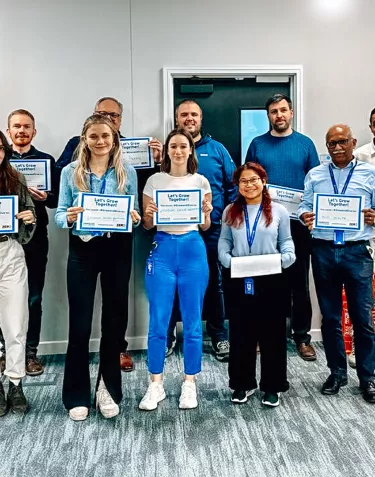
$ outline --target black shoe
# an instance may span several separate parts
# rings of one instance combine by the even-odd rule
[[[244,403],[247,402],[249,396],[253,395],[255,391],[255,389],[251,389],[253,390],[235,390],[232,395],[231,400],[231,402],[238,404]]]
[[[4,416],[7,412],[8,411],[7,402],[5,396],[5,392],[3,386],[3,385],[0,381],[0,417]]]
[[[16,414],[24,414],[28,409],[28,404],[23,392],[21,381],[18,386],[14,385],[11,381],[9,381],[8,402],[9,409]]]
[[[265,392],[262,400],[262,404],[269,407],[275,407],[279,406],[279,399],[280,393],[271,393]]]
[[[327,379],[323,385],[321,391],[322,394],[327,395],[334,395],[338,393],[340,389],[340,387],[344,386],[348,384],[348,381],[346,376],[339,376],[331,374]]]
[[[215,358],[219,361],[223,362],[228,361],[229,357],[229,353],[230,347],[228,339],[216,342],[212,342],[212,348],[214,352]]]
[[[362,393],[363,398],[369,403],[375,403],[375,385],[374,381],[369,381],[362,386],[361,384],[360,388]]]

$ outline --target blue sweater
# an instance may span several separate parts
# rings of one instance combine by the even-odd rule
[[[225,218],[230,205],[225,210],[223,214],[221,233],[218,245],[219,259],[225,268],[229,268],[231,263],[231,256],[236,257],[252,255],[260,255],[281,253],[282,268],[287,268],[296,261],[294,244],[291,235],[289,214],[283,205],[272,202],[272,211],[273,219],[270,225],[266,228],[264,214],[259,221],[250,255],[245,223],[239,228],[231,227],[225,223]],[[252,229],[259,208],[259,204],[247,206],[250,225]]]
[[[247,152],[246,158],[246,162],[254,162],[258,163],[264,167],[268,176],[268,183],[281,186],[302,190],[304,189],[304,180],[307,173],[313,168],[320,164],[317,152],[313,142],[310,138],[295,131],[288,136],[280,137],[272,136],[270,132],[264,134],[253,139]]]
[[[220,224],[223,211],[226,205],[234,201],[237,196],[237,188],[232,182],[233,173],[236,167],[231,157],[226,149],[220,142],[213,140],[210,136],[206,134],[195,144],[197,158],[198,160],[198,173],[206,177],[210,184],[212,192],[212,200],[213,210],[211,214],[211,222],[215,224]]]

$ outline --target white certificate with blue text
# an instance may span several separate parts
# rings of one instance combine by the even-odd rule
[[[365,197],[361,195],[357,196],[342,195],[340,194],[334,195],[314,193],[313,211],[315,215],[314,223],[313,227],[323,229],[346,230],[363,230],[364,226],[364,215],[362,211],[365,207]]]
[[[149,143],[152,138],[150,137],[137,137],[135,138],[122,138],[120,139],[122,150],[122,157],[127,163],[132,165],[136,169],[141,169],[150,168],[154,167],[154,163],[151,148],[149,147]]]
[[[20,160],[15,160],[11,159],[10,163],[18,172],[24,175],[28,187],[33,187],[41,191],[51,191],[51,170],[50,159]]]
[[[134,195],[118,195],[96,194],[81,192],[78,197],[78,202],[77,206],[83,207],[84,211],[78,217],[76,225],[76,229],[80,231],[95,232],[132,232],[132,221],[130,216],[130,212],[134,207]]]
[[[0,196],[0,235],[7,233],[18,233],[18,219],[15,217],[19,210],[18,207],[18,196],[10,196]]]
[[[302,190],[283,187],[270,184],[266,184],[268,189],[272,200],[283,205],[288,211],[290,218],[294,219],[298,219],[297,211],[301,202],[303,196],[303,192]]]
[[[172,225],[195,224],[205,224],[205,218],[202,209],[203,191],[200,189],[188,189],[184,190],[154,190],[154,200],[158,209],[158,210],[154,215],[154,225]]]

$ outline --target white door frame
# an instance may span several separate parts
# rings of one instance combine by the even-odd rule
[[[303,106],[302,88],[303,84],[303,69],[302,65],[257,65],[253,66],[244,66],[202,67],[198,66],[192,67],[163,67],[163,113],[164,139],[175,125],[174,110],[174,86],[173,82],[174,78],[190,78],[194,76],[201,78],[242,78],[258,76],[264,76],[275,77],[276,82],[278,76],[290,76],[291,99],[293,103],[294,115],[293,125],[296,130],[303,133],[303,120],[302,116]]]

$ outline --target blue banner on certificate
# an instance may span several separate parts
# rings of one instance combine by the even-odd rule
[[[291,219],[298,219],[297,211],[301,202],[303,196],[303,192],[302,190],[283,187],[270,184],[266,184],[268,189],[272,200],[283,205],[288,211],[289,215]]]
[[[132,221],[130,216],[130,212],[134,207],[134,195],[118,195],[96,194],[81,192],[78,197],[78,202],[77,206],[82,206],[85,210],[79,215],[76,226],[76,230],[91,232],[103,232],[107,231],[118,232],[132,232]]]
[[[364,215],[361,210],[365,208],[365,196],[334,195],[314,193],[313,213],[315,213],[314,228],[341,230],[363,230],[364,226]]]
[[[154,200],[159,211],[154,214],[154,225],[172,225],[195,224],[203,224],[205,219],[202,210],[203,193],[201,189],[188,189],[184,190],[154,190]]]
[[[18,233],[18,219],[15,217],[19,210],[18,207],[18,196],[0,196],[0,235],[8,233]]]
[[[122,150],[122,157],[128,164],[132,165],[135,169],[139,169],[150,168],[154,167],[154,164],[151,147],[150,149],[149,144],[152,138],[150,137],[138,137],[136,138],[122,138],[120,139]]]
[[[18,172],[24,175],[28,187],[33,187],[41,191],[51,191],[51,170],[50,159],[22,160],[15,160],[11,159],[10,163]]]

